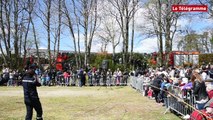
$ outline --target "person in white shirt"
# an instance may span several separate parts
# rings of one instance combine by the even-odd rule
[[[201,73],[202,80],[204,80],[204,82],[207,78],[207,72],[205,67],[203,67]]]

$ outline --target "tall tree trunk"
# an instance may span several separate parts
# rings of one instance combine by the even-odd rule
[[[77,30],[77,39],[78,37],[77,41],[77,45],[78,51],[76,65],[77,63],[77,68],[78,68],[82,67],[81,62],[81,58],[80,43],[80,26],[79,28],[80,21],[78,16],[76,12],[76,5],[74,0],[72,0],[73,5],[74,9],[74,13],[76,22]]]
[[[28,34],[30,25],[30,19],[29,19],[27,27],[25,34],[23,46],[24,52],[23,61],[23,65],[27,65],[26,64],[26,62],[27,50],[26,46]],[[25,66],[23,66],[23,67],[24,67]]]
[[[2,33],[0,36],[0,37],[3,41],[6,49],[8,48],[6,42],[6,36],[4,24],[3,19],[3,0],[0,0],[1,4],[0,5],[0,26]],[[9,64],[7,62],[7,57],[4,52],[2,48],[2,44],[0,41],[0,47],[2,55],[4,62],[5,65]]]
[[[135,22],[135,8],[133,8],[133,12],[132,25],[132,30],[131,43],[131,48],[130,57],[129,64],[133,59],[133,53],[134,39],[134,34],[135,24],[134,26]],[[133,6],[135,4],[134,1],[134,0],[133,1]]]
[[[52,66],[52,62],[51,51],[51,44],[50,31],[50,20],[51,16],[50,12],[51,8],[51,1],[46,1],[48,2],[47,5],[47,31],[48,37],[47,35],[48,39],[48,51],[49,63],[49,67],[51,70]]]
[[[77,50],[76,39],[74,31],[74,27],[72,22],[71,17],[69,14],[69,12],[66,6],[65,1],[64,4],[65,12],[66,18],[67,16],[69,30],[73,40],[74,48],[74,52],[77,69],[79,66],[79,65],[77,61],[78,61]],[[74,9],[75,9],[75,5],[74,5]],[[73,5],[74,3],[74,2],[73,0]]]
[[[59,5],[58,12],[59,12],[58,17],[58,24],[59,22],[58,27],[58,36],[57,34],[58,38],[57,36],[58,39],[57,44],[58,42],[57,51],[57,55],[55,56],[58,56],[59,51],[60,47],[60,43],[61,33],[61,29],[62,21],[61,23],[62,13],[62,3],[61,2],[63,1],[59,0],[58,1],[58,5],[59,3],[58,7]]]
[[[88,11],[88,7],[87,6],[88,2],[85,0],[83,0],[83,15],[84,21],[83,22],[84,26],[83,24],[84,28],[84,45],[85,49],[84,58],[84,66],[86,66],[88,62],[88,46],[87,48],[88,44],[88,18],[89,20],[88,16],[89,17],[88,13],[89,15]]]
[[[90,3],[93,3],[91,7],[92,7],[93,10],[94,8],[94,17],[92,12],[90,18],[92,19],[90,20],[94,22],[91,24],[90,32],[89,41],[89,42],[87,47],[89,48],[87,48],[88,52],[87,58],[88,56],[87,60],[88,58],[87,62],[90,63],[89,59],[90,61],[90,56],[92,44],[92,41],[94,36],[95,30],[96,32],[97,19],[98,15],[97,17],[97,0],[94,0],[94,4],[93,2]]]
[[[172,47],[170,41],[171,43],[170,37],[171,39],[170,34],[171,23],[170,14],[172,13],[169,13],[169,8],[170,10],[169,5],[167,1],[166,8],[167,12],[166,10],[167,14],[166,15],[166,25],[165,38],[166,42],[165,43],[165,61],[164,59],[165,63],[164,63],[166,67],[168,67],[169,55],[169,54],[172,50]]]
[[[129,23],[130,19],[129,14],[128,4],[129,6],[128,0],[126,0],[125,6],[126,12],[125,10],[126,14],[125,12],[126,15],[125,20],[125,28],[126,26],[125,30],[126,34],[125,32],[125,56],[124,63],[125,69],[127,67],[127,63],[129,58],[128,56],[128,52],[129,40]]]
[[[12,64],[11,53],[11,48],[12,50],[11,46],[10,42],[11,44],[11,30],[10,32],[11,26],[11,22],[10,24],[11,20],[10,22],[11,9],[12,9],[11,3],[9,3],[11,1],[7,1],[4,5],[4,6],[6,17],[7,28],[6,28],[8,31],[7,35],[7,39],[8,40],[4,41],[6,46],[6,50],[8,58],[7,61],[7,65],[11,68]],[[7,5],[8,4],[8,7]]]
[[[19,39],[18,34],[19,29],[18,26],[18,1],[16,0],[14,0],[14,28],[15,26],[14,30],[15,28],[14,39],[14,48],[15,56],[14,57],[15,61],[10,61],[14,64],[13,65],[15,69],[17,67],[17,63],[19,60],[19,56],[18,43]]]
[[[38,65],[40,69],[41,68],[40,57],[38,44],[36,34],[35,26],[33,21],[30,15],[30,18],[33,29],[34,42],[36,47],[36,53],[38,61]]]
[[[158,6],[158,23],[159,31],[158,29],[159,34],[158,32],[159,36],[159,40],[160,48],[159,46],[160,58],[160,66],[163,66],[163,41],[162,26],[162,20],[161,22],[162,16],[161,18],[162,13],[162,9],[161,6],[162,8],[161,1],[162,0],[158,0],[158,4],[157,2]]]

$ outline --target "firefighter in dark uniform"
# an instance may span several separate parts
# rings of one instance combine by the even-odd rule
[[[26,107],[27,112],[26,115],[25,120],[32,120],[33,111],[33,107],[34,108],[37,114],[36,120],[43,120],[42,116],[43,110],[42,112],[42,108],[38,95],[36,86],[41,86],[41,85],[37,80],[35,77],[35,70],[33,68],[29,68],[26,72],[24,76],[22,81],[23,85],[24,95],[24,100]]]

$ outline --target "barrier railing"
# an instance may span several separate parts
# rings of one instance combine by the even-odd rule
[[[165,105],[167,108],[164,114],[169,111],[173,112],[174,113],[179,115],[184,116],[188,114],[189,116],[195,109],[195,102],[194,97],[191,90],[181,90],[179,87],[171,86],[168,91],[164,91],[167,93],[167,97],[163,99],[166,105]],[[150,84],[151,83],[147,83],[146,77],[137,77],[131,76],[130,81],[130,85],[135,89],[141,93],[144,94],[145,90],[144,88],[148,86],[153,87],[155,87]],[[160,88],[156,88],[159,89],[160,91]]]

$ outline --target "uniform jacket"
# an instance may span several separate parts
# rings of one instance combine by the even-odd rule
[[[28,75],[27,75],[23,78],[23,82],[24,96],[26,98],[30,98],[28,99],[36,98],[40,98],[38,97],[37,88],[35,87],[42,85],[36,81],[35,82],[35,78]]]

